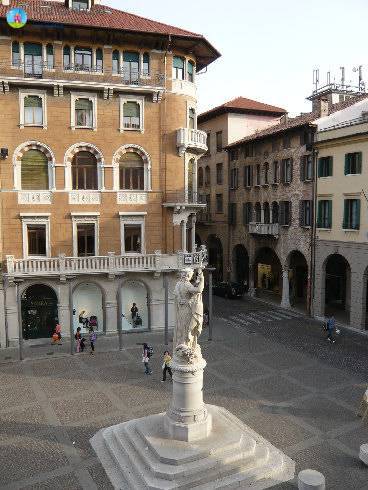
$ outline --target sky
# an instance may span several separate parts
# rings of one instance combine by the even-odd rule
[[[357,85],[358,75],[351,70],[363,64],[363,76],[368,87],[367,30],[368,0],[229,0],[186,0],[182,1],[152,0],[102,0],[103,4],[202,34],[220,51],[222,57],[210,65],[206,73],[199,76],[198,108],[201,112],[238,96],[242,96],[285,108],[292,115],[311,110],[311,103],[305,100],[313,91],[313,69],[320,68],[320,85],[325,84],[327,71],[331,71],[331,80],[339,81],[341,77],[340,66],[346,66],[346,81]]]

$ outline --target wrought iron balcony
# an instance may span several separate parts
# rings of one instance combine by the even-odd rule
[[[197,129],[181,128],[177,132],[177,144],[179,155],[183,155],[186,151],[190,151],[197,154],[204,154],[208,151],[207,142],[207,136],[206,132]]]
[[[47,258],[38,258],[16,259],[12,256],[6,256],[7,271],[6,275],[11,280],[18,277],[27,277],[31,276],[36,277],[49,276],[65,278],[69,275],[98,274],[107,274],[111,276],[126,272],[146,272],[161,273],[162,271],[179,270],[183,268],[185,263],[189,263],[199,265],[206,265],[207,259],[207,252],[205,248],[201,248],[198,252],[193,253],[161,254],[159,251],[153,254],[137,255],[127,255],[119,256],[112,253],[106,256],[78,257],[68,257],[61,255],[57,257]]]
[[[249,227],[248,229],[249,233],[254,235],[271,236],[278,237],[279,235],[279,224],[277,223],[260,223],[252,222],[254,223],[249,223]]]

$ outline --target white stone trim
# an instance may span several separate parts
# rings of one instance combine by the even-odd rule
[[[88,151],[92,153],[96,158],[97,162],[98,180],[98,190],[104,190],[104,163],[105,163],[103,154],[99,148],[92,144],[84,142],[79,142],[69,147],[65,153],[64,159],[65,173],[65,190],[72,191],[72,175],[71,168],[72,162],[74,155],[80,151]],[[92,192],[98,192],[96,191],[89,191]]]
[[[117,194],[117,204],[134,205],[144,205],[148,203],[148,197],[147,192],[124,190],[126,191],[118,191]]]
[[[49,205],[47,204],[52,204],[52,193],[49,191],[45,191],[39,190],[41,191],[18,191],[18,204],[25,205],[44,204]]]
[[[128,254],[131,255],[141,255],[146,253],[145,240],[145,215],[148,213],[142,212],[143,213],[136,212],[128,213],[123,212],[119,213],[120,219],[121,241],[121,254],[124,255]],[[141,226],[141,250],[140,254],[125,251],[125,225],[128,224]]]
[[[25,89],[19,89],[19,110],[20,112],[19,125],[22,130],[25,127],[42,127],[43,129],[47,129],[47,90]],[[43,120],[41,125],[35,124],[25,124],[25,114],[24,99],[31,94],[40,98],[42,102],[42,106]]]
[[[95,256],[99,256],[99,219],[100,213],[96,212],[91,213],[87,212],[82,212],[80,213],[71,213],[72,223],[73,248],[73,256],[76,257],[78,256],[78,245],[77,224],[94,224],[95,236]]]
[[[46,257],[51,257],[51,250],[50,227],[50,213],[20,213],[20,217],[22,222],[22,231],[23,253],[23,257],[24,259],[37,256],[29,256],[28,251],[28,225],[45,225],[46,231]],[[43,258],[45,256],[40,256]]]
[[[125,94],[119,96],[120,102],[119,101],[120,111],[120,125],[119,130],[120,132],[131,131],[139,132],[144,133],[144,109],[145,97],[141,96],[129,95]],[[140,129],[128,128],[124,128],[124,122],[123,107],[125,102],[135,102],[139,105],[140,111]]]
[[[113,188],[115,191],[119,191],[119,163],[122,155],[128,152],[134,152],[138,153],[141,157],[143,161],[144,165],[144,191],[149,191],[152,189],[151,184],[151,158],[149,154],[145,151],[143,147],[135,144],[128,144],[120,147],[115,153],[112,160],[113,172]],[[123,192],[129,192],[124,190],[123,190]],[[136,192],[142,192],[141,190]]]
[[[14,190],[21,190],[21,160],[23,156],[28,150],[35,149],[40,151],[44,153],[48,159],[48,164],[49,190],[55,190],[55,157],[51,149],[46,145],[40,142],[36,141],[27,141],[18,146],[15,150],[13,154],[13,172]]]
[[[73,190],[69,192],[69,205],[97,205],[101,204],[101,196],[99,191],[91,190]]]
[[[92,129],[97,132],[97,94],[92,94],[88,92],[71,92],[70,96],[71,98],[71,130],[80,129]],[[76,100],[81,98],[91,100],[93,106],[92,125],[91,127],[86,127],[76,126],[75,115],[75,104]]]

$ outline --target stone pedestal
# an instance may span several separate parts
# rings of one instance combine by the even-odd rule
[[[368,466],[368,444],[362,444],[360,448],[359,458],[364,464]]]
[[[298,490],[325,490],[325,479],[324,475],[315,470],[307,469],[300,472],[298,476]]]

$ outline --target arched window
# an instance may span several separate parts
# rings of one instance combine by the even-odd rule
[[[125,83],[130,84],[134,84],[138,82],[139,78],[139,53],[135,52],[123,52],[123,79]]]
[[[258,201],[255,205],[255,222],[257,223],[261,223],[261,205]]]
[[[123,123],[125,129],[141,129],[140,106],[137,102],[133,101],[126,101],[123,106]]]
[[[96,51],[96,71],[98,72],[102,72],[103,70],[103,52],[101,48],[97,48]]]
[[[114,50],[112,54],[112,70],[113,74],[119,74],[120,72],[120,54],[118,50]]]
[[[150,72],[150,57],[149,53],[144,53],[143,56],[143,61],[142,72],[143,76],[149,76]]]
[[[187,187],[188,191],[188,198],[190,199],[192,198],[195,202],[197,197],[196,180],[195,178],[196,174],[196,163],[194,159],[191,159],[188,164],[188,183]]]
[[[95,156],[91,153],[87,151],[80,151],[74,155],[72,162],[72,180],[73,190],[98,190],[98,177],[97,160]]]
[[[266,162],[264,165],[264,181],[263,183],[267,185],[268,183],[269,185],[269,163]]]
[[[208,186],[211,184],[210,168],[211,167],[207,166],[205,168],[205,185]]]
[[[19,42],[17,41],[13,41],[12,44],[12,64],[13,66],[17,66],[19,67],[21,63],[20,54],[20,49]]]
[[[86,71],[90,72],[92,69],[92,49],[90,48],[78,47],[78,46],[74,48],[75,65],[75,69],[78,71]]]
[[[270,207],[268,202],[266,202],[263,204],[264,214],[264,218],[263,222],[267,224],[271,223],[270,222]]]
[[[188,81],[193,82],[194,82],[194,66],[195,68],[194,62],[190,61],[188,61],[187,66],[187,77]]]
[[[273,202],[272,205],[272,223],[278,223],[279,221],[279,206],[277,202]]]
[[[46,48],[47,64],[47,68],[51,70],[52,69],[54,68],[54,49],[52,44],[47,44]]]
[[[203,179],[203,168],[201,167],[199,167],[198,172],[198,185],[199,187],[203,187],[204,180]]]
[[[194,108],[190,108],[189,111],[189,116],[188,114],[189,122],[189,129],[195,129],[196,127],[196,113]]]
[[[29,95],[24,98],[24,125],[37,126],[41,126],[44,124],[43,117],[43,111],[42,98],[36,95]]]
[[[27,151],[23,156],[21,160],[21,186],[22,190],[44,190],[49,189],[48,158],[44,153],[38,150],[33,149]]]
[[[185,80],[184,79],[184,60],[183,58],[178,56],[174,56],[173,61],[173,79]]]
[[[141,157],[137,153],[133,152],[126,152],[121,158],[119,164],[119,170],[120,190],[145,190],[144,179],[144,163]]]
[[[71,69],[71,51],[69,46],[67,44],[63,49],[63,64],[64,70],[68,70]]]

